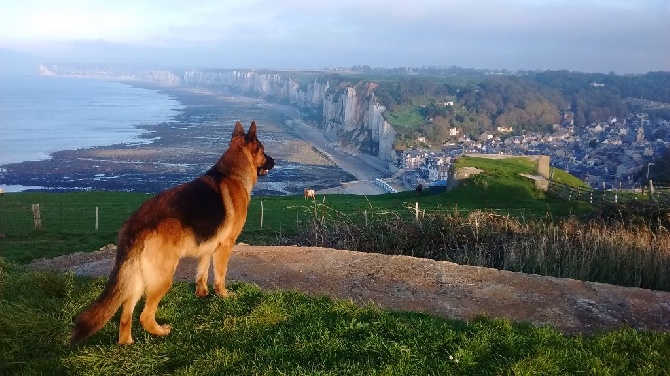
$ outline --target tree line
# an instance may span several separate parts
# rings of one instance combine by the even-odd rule
[[[670,72],[652,72],[644,75],[622,76],[611,74],[596,74],[562,71],[531,72],[521,75],[480,76],[479,80],[455,83],[438,77],[416,76],[378,81],[375,94],[379,102],[392,112],[400,106],[416,106],[418,111],[427,121],[418,132],[428,136],[444,135],[444,128],[458,127],[473,137],[487,131],[495,131],[497,127],[513,128],[515,133],[547,131],[567,117],[573,121],[575,126],[580,127],[607,120],[611,117],[624,117],[631,113],[642,110],[641,106],[632,104],[627,98],[639,98],[666,103],[670,103]],[[670,115],[670,111],[652,111],[652,115],[664,117]],[[444,105],[452,100],[455,106]]]

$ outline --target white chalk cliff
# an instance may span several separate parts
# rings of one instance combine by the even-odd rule
[[[396,136],[395,130],[383,117],[384,107],[377,103],[374,93],[375,84],[370,82],[332,87],[326,78],[318,78],[307,84],[301,85],[286,74],[254,71],[230,70],[197,71],[192,70],[183,72],[181,83],[188,86],[219,87],[224,86],[243,93],[294,105],[301,108],[314,110],[322,114],[320,125],[325,132],[347,146],[389,161],[396,159],[393,146]]]

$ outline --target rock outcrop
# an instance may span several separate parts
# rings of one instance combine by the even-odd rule
[[[323,117],[322,126],[325,132],[346,144],[368,154],[374,155],[386,160],[393,160],[395,155],[393,149],[396,133],[392,126],[385,120],[382,114],[385,108],[377,103],[374,93],[375,84],[368,82],[351,86],[347,85],[333,92],[327,93],[323,103]]]
[[[257,285],[265,289],[299,291],[317,296],[327,296],[363,304],[373,303],[388,309],[428,313],[449,319],[472,320],[481,316],[500,318],[537,325],[554,327],[566,335],[592,334],[624,328],[670,332],[670,292],[643,289],[491,269],[407,256],[397,256],[313,247],[295,247],[253,246],[237,244],[231,257],[228,279]],[[72,272],[76,274],[97,277],[109,275],[114,263],[114,245],[109,245],[100,251],[71,254],[51,259],[36,260],[27,266],[30,270]],[[184,259],[176,270],[175,280],[192,282],[198,260]]]

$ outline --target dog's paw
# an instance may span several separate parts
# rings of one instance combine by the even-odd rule
[[[218,295],[225,298],[231,297],[235,295],[235,293],[225,288],[217,288],[215,285],[215,290]]]
[[[130,338],[119,339],[117,343],[119,345],[123,346],[128,345],[132,345],[134,342],[132,338],[133,337],[128,337]]]
[[[203,298],[209,295],[209,291],[207,287],[207,286],[196,285],[196,291],[195,293],[197,297],[202,298]]]
[[[162,332],[161,333],[157,333],[158,336],[167,336],[171,331],[171,326],[168,324],[162,324],[164,325],[160,325],[160,327],[162,330]]]

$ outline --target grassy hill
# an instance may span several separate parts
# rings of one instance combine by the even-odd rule
[[[495,159],[472,157],[463,157],[455,160],[455,168],[472,167],[483,170],[483,173],[476,175],[462,183],[457,189],[448,194],[450,200],[461,207],[472,210],[476,209],[491,210],[514,213],[515,211],[534,216],[542,216],[548,214],[560,217],[591,211],[592,207],[581,202],[573,201],[569,202],[549,195],[544,191],[535,188],[534,181],[520,174],[537,175],[537,163],[524,157],[500,159]],[[572,186],[586,186],[583,182],[571,175],[558,169],[554,169],[554,178],[559,181]]]
[[[135,345],[117,346],[118,316],[81,346],[69,347],[67,341],[72,320],[103,289],[104,279],[76,278],[72,275],[28,272],[0,261],[0,375],[219,375],[403,375],[580,374],[663,375],[667,369],[667,360],[670,355],[670,334],[623,329],[588,337],[566,336],[551,328],[512,323],[506,320],[481,318],[468,322],[444,319],[424,314],[386,311],[373,306],[357,306],[351,302],[311,296],[291,291],[264,291],[252,285],[237,282],[229,286],[237,295],[226,299],[214,297],[199,299],[194,296],[192,283],[175,283],[163,300],[157,316],[158,321],[171,323],[173,329],[169,336],[162,338],[149,335],[140,328],[137,309],[134,321]]]
[[[349,218],[382,218],[390,215],[413,219],[417,206],[423,214],[452,213],[457,210],[465,213],[481,210],[526,217],[563,217],[592,210],[591,206],[575,201],[569,202],[549,196],[535,188],[532,180],[522,177],[520,173],[534,173],[536,166],[524,158],[516,158],[505,160],[492,160],[480,158],[459,158],[456,163],[457,167],[470,166],[480,168],[486,172],[471,178],[453,191],[437,193],[426,192],[419,198],[414,191],[370,196],[346,195],[320,195],[315,202],[307,201],[301,196],[276,196],[254,197],[249,207],[247,223],[239,240],[251,244],[275,244],[295,237],[304,222],[321,213]],[[94,251],[105,245],[116,241],[116,232],[125,219],[150,196],[146,194],[121,192],[99,192],[53,193],[10,193],[0,197],[0,234],[5,235],[0,241],[0,258],[23,263],[38,257],[50,257],[80,251]],[[40,204],[41,230],[34,231],[32,204]]]
[[[159,322],[168,322],[175,328],[167,338],[152,337],[140,329],[135,316],[135,345],[123,347],[116,346],[117,317],[80,348],[66,345],[72,318],[103,289],[105,278],[91,279],[59,274],[28,272],[19,265],[36,258],[92,250],[114,241],[118,227],[149,195],[117,192],[85,192],[81,193],[9,193],[0,198],[0,374],[142,375],[287,374],[374,374],[397,375],[438,374],[665,374],[670,353],[670,334],[623,329],[590,337],[568,337],[552,329],[483,318],[466,323],[422,314],[385,311],[378,308],[286,291],[261,291],[258,287],[242,283],[232,284],[233,299],[196,299],[191,283],[176,283],[162,302],[158,315]],[[669,286],[668,268],[667,235],[599,227],[574,221],[572,214],[594,210],[587,204],[563,201],[536,190],[531,180],[518,175],[536,170],[527,160],[510,159],[502,161],[466,157],[456,163],[485,170],[452,191],[417,196],[414,192],[374,196],[326,195],[309,202],[301,196],[253,197],[241,240],[253,244],[300,244],[302,239],[314,239],[313,230],[330,240],[353,236],[369,247],[369,240],[386,249],[417,247],[435,240],[442,241],[443,257],[469,257],[468,248],[484,255],[487,261],[510,260],[506,250],[543,256],[523,265],[538,269],[560,266],[559,276],[567,272],[573,262],[584,272],[587,259],[596,265],[594,275],[599,278]],[[31,204],[39,204],[42,228],[35,231]],[[620,246],[622,252],[611,246],[610,240]],[[552,237],[566,242],[552,244]],[[553,251],[545,253],[544,243]],[[569,184],[570,176],[560,177]]]

